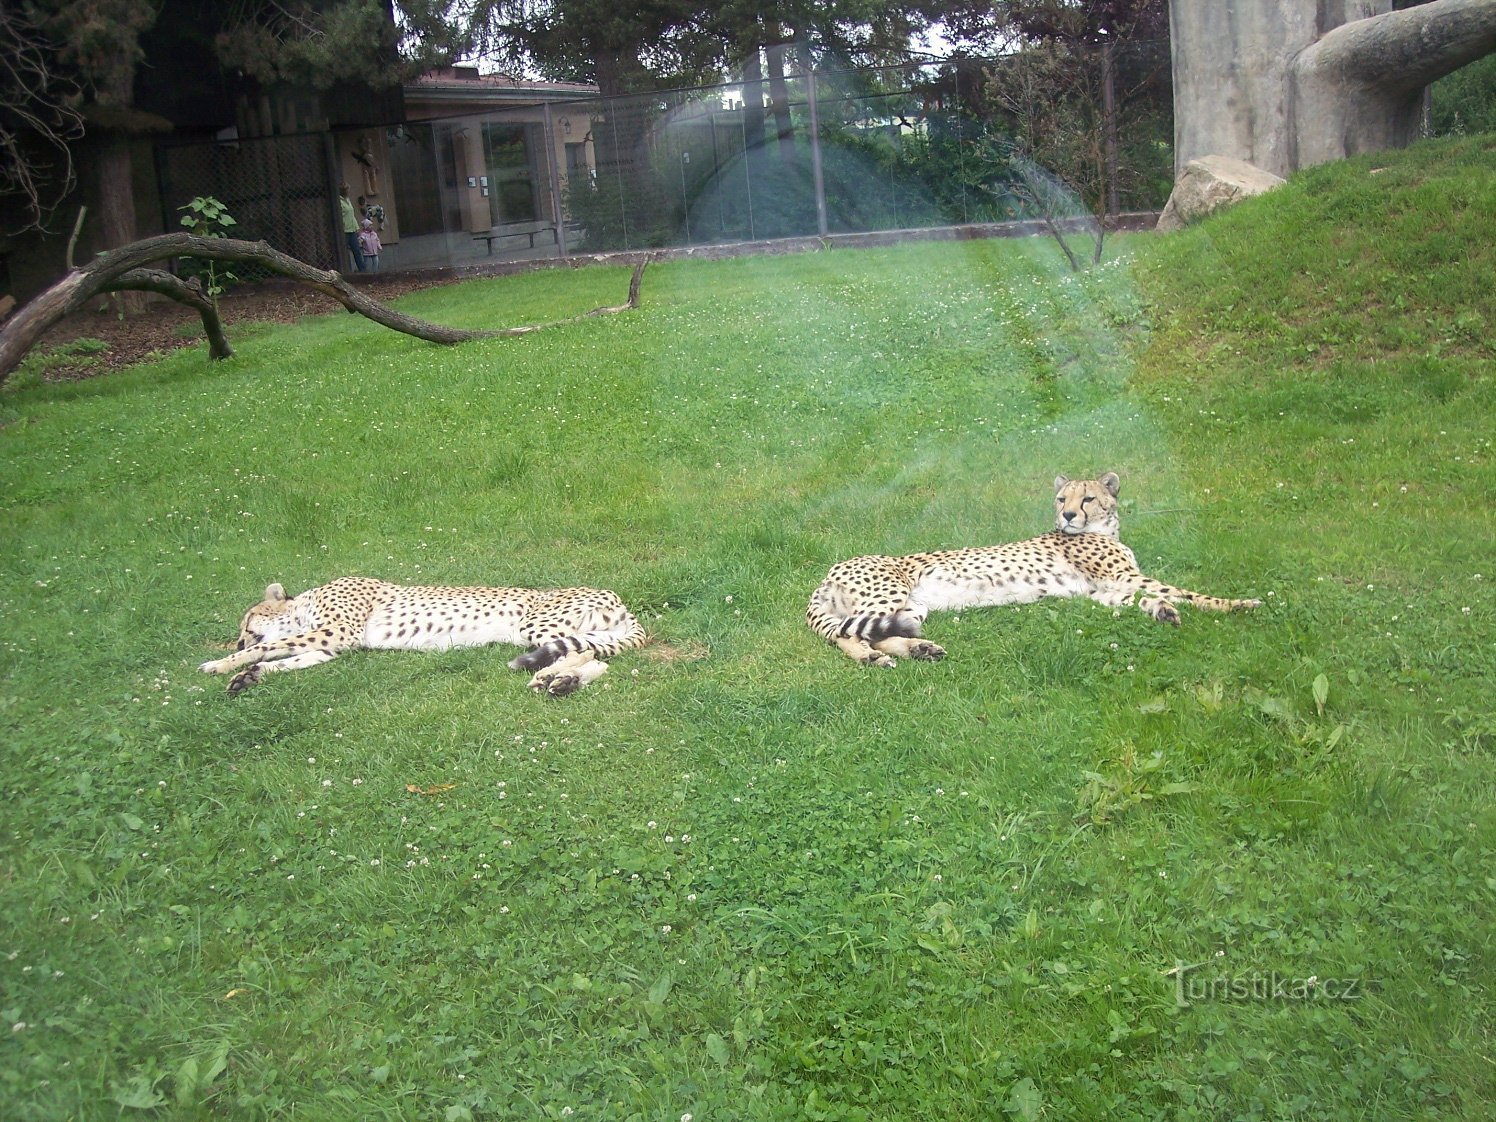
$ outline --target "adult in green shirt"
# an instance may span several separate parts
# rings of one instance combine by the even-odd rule
[[[360,272],[365,271],[365,262],[359,245],[358,236],[360,227],[359,218],[349,197],[349,186],[345,183],[339,187],[339,203],[342,226],[346,242],[355,267]]]

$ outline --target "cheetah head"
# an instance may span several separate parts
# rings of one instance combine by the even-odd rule
[[[264,600],[249,609],[242,619],[237,649],[242,650],[259,643],[284,637],[295,632],[296,628],[290,612],[293,602],[279,583],[273,583],[266,587]]]
[[[1120,488],[1120,477],[1114,472],[1109,472],[1094,480],[1072,480],[1063,474],[1055,478],[1056,529],[1067,534],[1087,532],[1104,534],[1113,538],[1119,538],[1120,531],[1117,498]]]

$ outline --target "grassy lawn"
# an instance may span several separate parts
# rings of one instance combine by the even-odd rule
[[[237,358],[210,367],[200,346],[118,375],[69,385],[21,378],[0,396],[0,782],[0,1111],[8,1118],[606,1119],[1477,1119],[1492,1109],[1496,906],[1496,558],[1495,138],[1483,136],[1320,169],[1181,236],[1116,240],[1112,263],[1075,278],[1046,241],[965,242],[650,267],[639,311],[509,340],[438,349],[342,314],[236,334]],[[594,584],[617,589],[657,638],[593,687],[560,702],[531,695],[500,648],[430,655],[361,651],[230,698],[195,665],[218,654],[270,580],[295,592],[348,572],[421,583]],[[1003,542],[1049,529],[1052,477],[1123,474],[1123,536],[1150,575],[1216,595],[1265,598],[1258,613],[1222,618],[1185,610],[1180,630],[1076,600],[932,617],[926,632],[950,657],[882,672],[855,665],[803,626],[805,600],[833,561],[856,554]],[[463,326],[542,321],[622,299],[628,271],[595,267],[473,282],[407,297],[404,310]]]

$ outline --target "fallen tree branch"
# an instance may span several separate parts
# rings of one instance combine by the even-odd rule
[[[233,353],[214,302],[204,293],[196,280],[186,280],[165,271],[140,268],[125,273],[112,283],[109,290],[136,290],[156,292],[194,309],[199,313],[209,346],[211,360],[230,358]]]
[[[0,384],[9,376],[49,326],[85,305],[91,297],[102,292],[142,288],[163,293],[203,311],[184,284],[160,280],[169,274],[143,268],[152,262],[177,257],[256,263],[270,271],[318,290],[344,307],[386,327],[441,345],[527,334],[542,329],[637,308],[642,277],[648,258],[634,267],[627,302],[554,322],[501,329],[473,330],[448,327],[396,311],[349,284],[338,272],[313,267],[260,241],[254,242],[176,232],[141,240],[99,255],[85,266],[71,270],[64,278],[29,302],[0,328]],[[214,344],[215,328],[204,314],[204,326],[210,341],[210,358],[221,359],[232,354],[215,313],[211,316],[221,342]]]

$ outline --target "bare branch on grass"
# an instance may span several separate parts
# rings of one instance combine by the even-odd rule
[[[155,261],[179,257],[255,263],[270,271],[318,290],[346,308],[388,328],[445,346],[476,340],[517,336],[594,317],[615,314],[638,307],[642,276],[649,259],[635,265],[626,302],[554,322],[497,329],[460,329],[437,324],[408,315],[379,302],[346,281],[338,272],[313,267],[262,242],[203,237],[186,233],[171,233],[131,243],[100,255],[86,265],[76,269],[17,311],[0,329],[0,385],[8,377],[47,329],[100,293],[127,290],[159,291],[200,311],[210,343],[210,358],[221,359],[233,354],[214,309],[211,318],[198,300],[211,304],[205,294],[170,274],[144,268]]]

